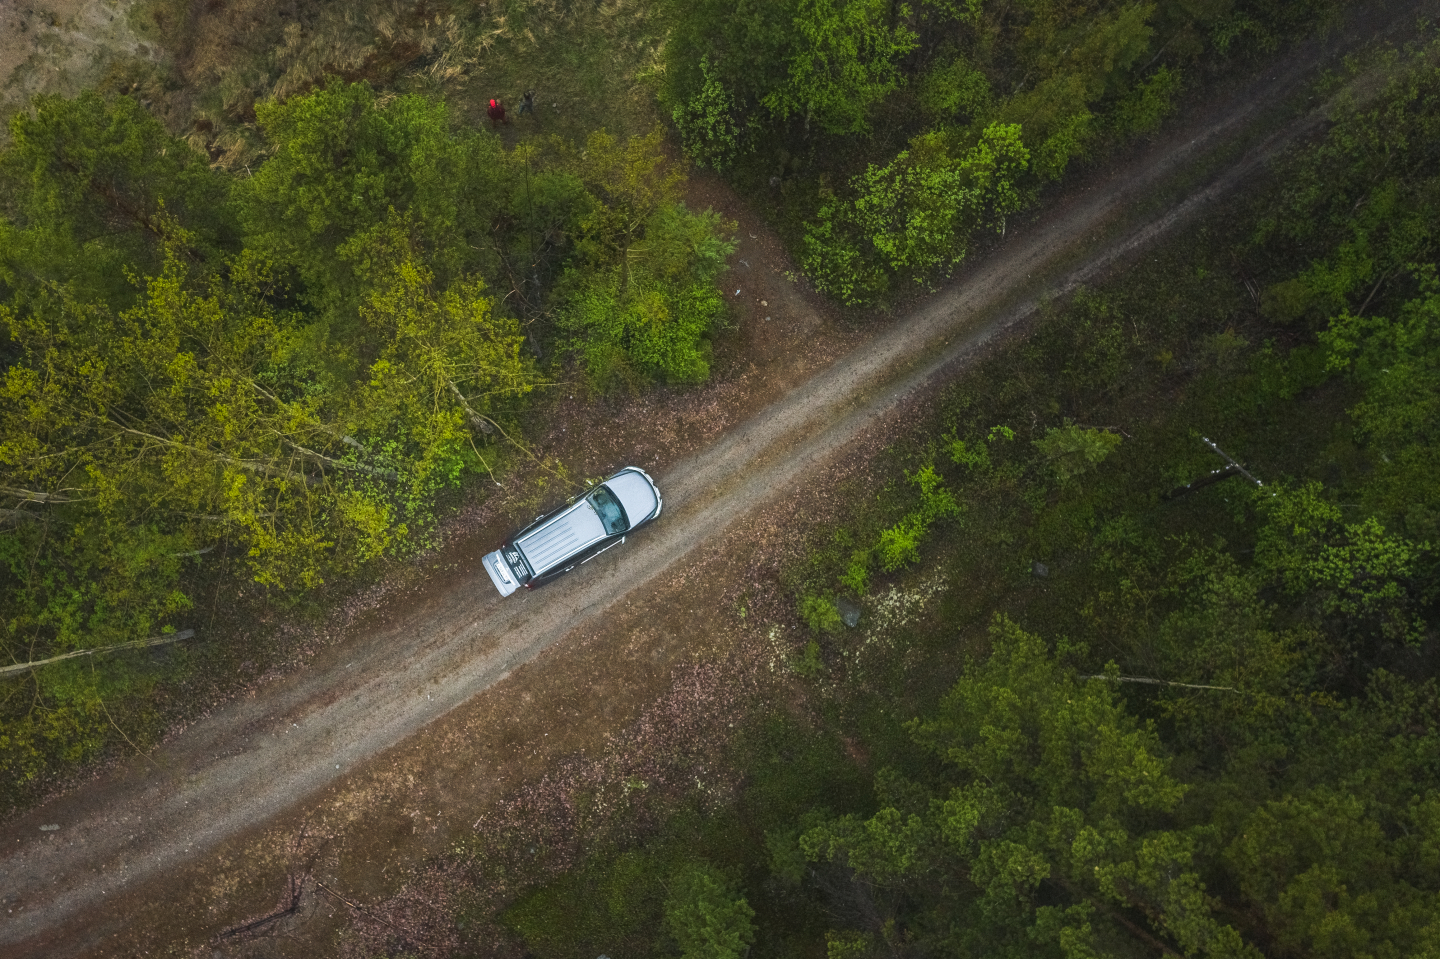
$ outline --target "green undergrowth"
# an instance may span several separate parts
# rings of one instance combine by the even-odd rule
[[[740,890],[766,884],[772,832],[782,833],[817,808],[869,808],[868,781],[846,758],[844,745],[834,729],[806,727],[782,716],[769,716],[743,730],[731,750],[748,771],[749,783],[736,804],[717,807],[694,800],[667,816],[657,835],[641,847],[606,846],[592,852],[585,866],[513,904],[500,919],[539,959],[552,959],[590,952],[660,957],[674,954],[680,947],[675,930],[667,928],[666,913],[682,891],[677,880],[698,862]],[[760,936],[754,947],[768,953],[784,947],[770,938],[781,927],[799,943],[806,921],[812,934],[824,929],[782,898],[761,900],[750,895]]]

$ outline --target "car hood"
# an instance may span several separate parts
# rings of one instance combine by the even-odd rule
[[[632,526],[637,525],[652,517],[657,511],[660,500],[656,489],[648,477],[636,470],[631,469],[623,471],[605,481],[605,485],[622,505]]]

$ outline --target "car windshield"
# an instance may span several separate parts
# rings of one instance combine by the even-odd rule
[[[592,494],[591,501],[609,536],[626,532],[629,525],[623,509],[620,504],[611,494],[603,485]]]

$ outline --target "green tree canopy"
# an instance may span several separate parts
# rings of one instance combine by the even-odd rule
[[[692,863],[683,868],[668,884],[668,894],[664,907],[666,927],[679,946],[682,959],[742,959],[755,939],[754,911],[726,878],[714,868],[702,863]]]
[[[812,118],[832,133],[861,133],[868,128],[871,109],[904,81],[897,60],[916,46],[917,38],[904,24],[895,24],[889,0],[798,0],[794,22],[795,40],[789,59],[789,75],[786,82],[770,92],[762,102],[780,119],[803,115],[807,128]]]
[[[991,630],[992,654],[966,671],[933,718],[912,724],[914,738],[944,763],[946,788],[931,795],[891,773],[876,780],[880,810],[870,818],[842,817],[810,829],[798,839],[811,859],[841,862],[870,881],[906,892],[924,912],[911,918],[911,932],[946,950],[1019,952],[1041,946],[1049,955],[1100,955],[1129,937],[1149,944],[1158,934],[1178,943],[1187,955],[1258,956],[1235,929],[1216,917],[1195,857],[1207,842],[1205,828],[1186,828],[1173,817],[1188,788],[1171,776],[1169,760],[1153,728],[1128,714],[1110,681],[1080,678],[1057,664],[1039,640],[1001,619]]]
[[[428,262],[447,277],[460,270],[463,251],[462,196],[479,187],[471,157],[476,145],[451,133],[445,104],[415,94],[380,100],[367,83],[346,83],[333,77],[324,88],[280,102],[272,101],[257,106],[257,122],[274,152],[250,177],[237,182],[236,194],[248,247],[266,253],[278,266],[294,269],[304,282],[307,299],[318,308],[331,309],[341,302],[355,304],[366,279],[364,258],[372,231],[386,231],[391,211],[403,217]]]
[[[126,281],[126,269],[147,276],[160,272],[167,242],[184,236],[183,255],[195,262],[216,262],[222,254],[237,250],[237,229],[229,202],[229,182],[183,141],[169,135],[159,122],[130,97],[107,98],[88,90],[72,100],[44,94],[10,120],[11,143],[0,155],[0,293],[17,306],[47,283],[69,284],[73,295],[86,300],[104,299],[123,306],[134,296],[134,287]]]
[[[994,124],[986,129],[979,142],[957,158],[950,154],[949,138],[938,133],[919,137],[884,168],[871,167],[850,182],[851,198],[832,197],[806,231],[804,264],[818,286],[848,304],[864,302],[886,287],[890,275],[908,276],[921,283],[944,277],[965,257],[972,235],[983,226],[1002,223],[1022,205],[1017,182],[1026,169],[1029,156],[1018,126]],[[878,259],[881,269],[868,265]]]

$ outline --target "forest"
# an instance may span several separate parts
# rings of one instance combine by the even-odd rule
[[[531,956],[555,957],[607,950],[639,955],[1012,956],[1415,956],[1438,948],[1440,871],[1435,613],[1440,587],[1436,427],[1440,387],[1440,294],[1434,226],[1440,194],[1440,48],[1432,41],[1383,57],[1384,90],[1341,95],[1325,135],[1286,154],[1257,188],[1134,266],[1056,305],[1034,333],[951,386],[936,417],[890,449],[893,477],[874,513],[811,535],[809,558],[788,575],[811,640],[790,667],[811,692],[805,709],[762,709],[728,752],[738,793],[727,803],[694,789],[636,842],[617,823],[581,840],[585,864],[535,885],[497,918]],[[901,582],[941,575],[931,615],[873,651],[846,633],[836,601],[849,596],[876,610]],[[479,836],[474,868],[534,870],[491,837]],[[1244,459],[1242,472],[1215,454],[1207,440]]]
[[[653,106],[612,130],[575,127],[505,142],[444,99],[470,33],[504,65],[490,38],[539,26],[543,6],[512,5],[439,19],[376,20],[374,44],[320,46],[343,29],[323,4],[290,21],[279,4],[225,60],[161,1],[143,7],[147,37],[194,53],[168,69],[120,63],[99,87],[72,98],[42,95],[12,117],[0,164],[0,364],[0,611],[7,664],[161,639],[197,625],[223,592],[295,608],[433,545],[437,519],[516,463],[533,463],[521,433],[534,397],[576,379],[594,396],[707,380],[709,340],[728,320],[715,283],[734,244],[727,223],[681,202],[687,163],[721,171],[737,188],[759,195],[816,288],[847,305],[886,303],[937,282],[1010,215],[1042,202],[1043,185],[1157,128],[1185,88],[1275,50],[1288,35],[1331,22],[1342,8],[1328,0],[962,3],[953,0],[672,4],[654,2],[635,21],[665,40],[645,74]],[[129,657],[85,658],[1,679],[0,760],[12,798],[123,741],[115,722],[154,736],[168,719],[153,708],[182,682],[232,670],[236,662],[178,648],[160,665]]]
[[[755,709],[724,754],[739,786],[731,799],[657,791],[578,842],[580,865],[549,873],[518,853],[522,837],[476,835],[452,857],[476,876],[504,873],[513,896],[464,902],[451,919],[475,955],[810,956],[1410,956],[1440,953],[1440,728],[1434,677],[1440,574],[1440,251],[1440,46],[1420,29],[1415,42],[1354,59],[1315,88],[1333,104],[1327,124],[1190,232],[1072,296],[1049,303],[1034,329],[946,387],[930,419],[894,440],[851,523],[809,531],[805,559],[783,572],[799,641],[787,669],[804,709]],[[736,226],[685,201],[690,172],[704,169],[757,203],[813,286],[857,325],[885,323],[1054,197],[1058,188],[1148,138],[1235,73],[1343,20],[1340,0],[658,0],[640,5],[632,54],[647,107],[590,111],[523,138],[482,125],[452,87],[461,43],[417,19],[358,52],[325,56],[302,46],[328,24],[325,6],[255,28],[246,62],[184,77],[130,64],[80,96],[41,95],[11,117],[0,157],[0,637],[9,666],[209,629],[217,604],[245,596],[305,616],[435,545],[443,518],[514,473],[558,470],[526,445],[549,392],[564,384],[599,405],[618,395],[691,388],[710,379],[712,343],[733,321],[721,289]],[[81,656],[0,677],[0,776],[9,807],[184,717],[187,683],[226,681],[236,655],[198,642],[166,656]],[[924,582],[940,582],[926,616],[860,659],[840,611]],[[451,11],[448,30],[502,58],[540,7],[513,0]],[[178,43],[172,3],[146,6],[157,43]]]

